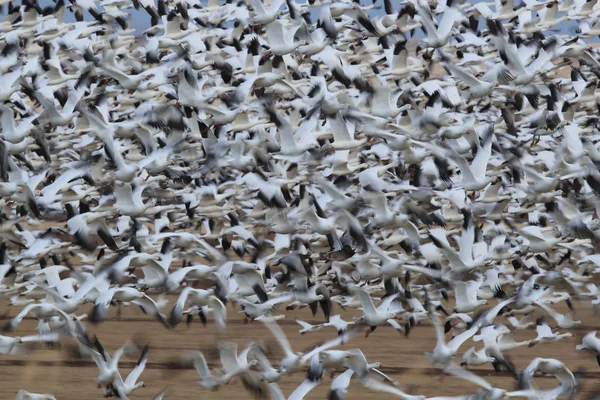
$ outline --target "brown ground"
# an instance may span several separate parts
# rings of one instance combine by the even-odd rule
[[[218,392],[210,393],[195,383],[198,377],[194,369],[172,369],[168,364],[186,349],[203,351],[210,365],[218,365],[218,359],[214,353],[215,331],[209,320],[209,326],[203,327],[198,320],[188,327],[183,322],[177,329],[169,331],[156,321],[145,318],[136,307],[124,309],[121,320],[115,320],[113,311],[106,322],[97,326],[87,323],[90,333],[95,333],[111,353],[130,337],[142,344],[150,343],[149,363],[141,378],[147,386],[134,393],[132,399],[149,399],[168,386],[166,399],[190,399],[208,396],[212,399],[250,398],[239,383],[234,383]],[[475,391],[475,387],[454,377],[431,376],[433,372],[423,353],[432,349],[435,344],[435,336],[432,326],[424,324],[415,328],[407,339],[389,327],[379,327],[369,338],[357,337],[344,348],[360,347],[370,362],[382,362],[382,370],[404,385],[404,389],[413,394],[438,395],[464,394]],[[95,387],[96,366],[90,361],[72,360],[67,353],[68,341],[61,348],[49,349],[42,346],[27,355],[5,355],[0,357],[2,380],[0,387],[0,399],[12,399],[20,388],[36,392],[52,393],[59,399],[85,399],[102,398],[102,392]],[[580,303],[575,316],[584,322],[583,328],[571,330],[573,337],[557,343],[538,345],[532,348],[519,348],[508,353],[519,369],[523,369],[534,357],[540,356],[560,359],[574,371],[584,369],[585,379],[577,398],[585,398],[600,387],[600,368],[592,354],[575,351],[575,346],[588,331],[597,329],[597,318]],[[240,347],[252,340],[260,340],[271,347],[276,357],[281,352],[271,335],[260,322],[244,324],[242,315],[230,308],[227,339],[238,343]],[[300,351],[336,335],[331,328],[301,336],[294,318],[317,323],[308,310],[286,311],[287,318],[280,323],[295,350]],[[496,385],[508,389],[514,389],[514,380],[504,372],[497,376],[489,365],[474,370]],[[367,395],[374,399],[391,398],[383,394],[365,390],[357,383],[353,383],[348,399],[363,399]],[[300,373],[279,383],[285,395],[289,395],[304,377]],[[36,321],[28,318],[13,334],[21,336],[35,332]],[[325,398],[332,379],[327,375],[320,386],[308,398]],[[542,388],[554,385],[554,377],[541,377],[535,379]],[[136,359],[124,357],[121,364],[123,373],[134,366]],[[535,331],[528,330],[517,334],[517,340],[535,337]],[[12,317],[19,311],[15,308],[4,307]],[[474,342],[468,341],[461,351],[466,351]],[[344,311],[345,320],[352,316]],[[342,311],[338,307],[334,312]]]

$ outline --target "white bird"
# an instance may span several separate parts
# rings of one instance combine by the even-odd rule
[[[461,13],[457,8],[456,2],[449,2],[443,14],[442,20],[437,28],[436,27],[435,21],[429,9],[420,4],[415,7],[419,15],[421,23],[427,34],[427,38],[423,39],[422,44],[418,44],[417,51],[419,53],[420,49],[428,47],[439,48],[447,45],[454,25]]]
[[[400,333],[407,333],[395,319],[397,313],[402,310],[402,306],[398,307],[392,304],[396,298],[396,296],[390,296],[381,302],[381,303],[376,309],[370,295],[362,289],[355,289],[355,293],[362,306],[363,315],[359,318],[358,323],[363,323],[371,327],[367,334],[367,335],[372,332],[380,325],[389,324]]]
[[[321,383],[321,379],[323,374],[323,368],[319,359],[319,354],[312,355],[311,361],[308,368],[306,379],[292,392],[288,398],[288,400],[299,400],[304,399],[307,394],[317,386]]]
[[[596,331],[593,331],[586,334],[582,339],[582,344],[576,345],[576,350],[590,350],[596,354],[596,360],[600,366],[600,339],[598,339],[596,335]]]
[[[56,397],[50,394],[45,394],[29,392],[25,390],[21,389],[20,389],[17,394],[16,400],[56,400]]]
[[[219,298],[214,295],[212,290],[196,289],[190,287],[186,287],[182,291],[170,314],[169,323],[172,326],[176,326],[181,320],[184,308],[186,303],[191,303],[195,306],[210,306],[215,317],[215,322],[218,328],[222,330],[226,328],[226,308]]]
[[[436,313],[430,310],[429,314],[433,324],[436,334],[436,345],[432,351],[433,352],[426,352],[425,355],[432,363],[441,364],[445,366],[450,363],[461,345],[465,343],[469,339],[474,336],[478,329],[478,327],[474,326],[467,330],[456,336],[447,343],[446,342],[444,333],[444,329]]]

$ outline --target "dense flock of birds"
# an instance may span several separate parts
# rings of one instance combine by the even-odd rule
[[[581,377],[556,359],[538,357],[520,371],[511,360],[510,351],[523,346],[540,346],[567,338],[578,325],[573,302],[591,309],[600,302],[600,292],[594,281],[600,267],[600,162],[597,84],[600,78],[600,56],[588,40],[600,34],[600,6],[596,0],[533,0],[470,4],[455,0],[433,4],[421,0],[375,3],[279,0],[218,1],[182,0],[59,0],[44,8],[34,0],[2,1],[7,16],[0,25],[0,238],[0,292],[8,311],[0,341],[2,355],[34,350],[37,343],[75,342],[78,355],[93,360],[99,371],[95,382],[104,395],[125,399],[145,384],[140,380],[153,349],[128,342],[111,356],[85,327],[103,322],[109,309],[132,306],[168,329],[195,318],[216,326],[215,350],[223,367],[207,362],[202,352],[190,351],[179,362],[197,368],[200,386],[213,391],[237,380],[256,398],[285,399],[277,383],[284,376],[297,375],[299,384],[287,399],[303,399],[332,372],[329,399],[344,399],[351,387],[364,387],[404,399],[425,399],[379,371],[380,364],[366,359],[356,337],[376,335],[378,326],[393,326],[400,342],[421,331],[435,332],[437,340],[423,356],[445,374],[476,384],[481,389],[465,395],[435,399],[574,398]],[[258,341],[238,352],[238,344],[225,339],[231,312],[266,326],[284,354],[276,358]],[[297,321],[301,333],[330,332],[330,339],[303,353],[289,343],[278,321],[302,307],[310,307],[316,321]],[[515,378],[514,389],[497,388],[468,368],[487,364]],[[600,340],[593,331],[566,346],[581,357],[600,357]],[[130,28],[132,7],[146,11],[151,26],[142,33]],[[118,365],[122,354],[138,353],[136,368],[124,378]],[[37,334],[16,336],[25,317],[37,319]],[[556,26],[565,20],[578,23],[577,37],[562,35]],[[548,390],[535,383],[536,374],[555,376],[557,384]],[[22,392],[18,399],[54,399],[52,395]],[[528,340],[514,341],[515,330],[528,330]],[[362,315],[342,317],[341,310],[356,310]]]

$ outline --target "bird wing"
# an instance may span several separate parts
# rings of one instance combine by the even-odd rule
[[[454,290],[455,297],[457,306],[460,304],[464,304],[468,302],[468,285],[466,282],[460,281],[455,281],[457,282],[453,282]]]
[[[96,298],[92,313],[93,317],[92,319],[97,320],[103,320],[106,313],[108,309],[113,297],[117,290],[117,289],[113,288],[101,294]]]
[[[471,86],[477,86],[481,85],[481,82],[465,69],[461,67],[456,66],[452,63],[444,63],[445,67],[449,69],[452,74],[453,75],[460,80],[466,85],[470,87]]]
[[[101,66],[105,74],[114,79],[120,83],[129,79],[131,77],[117,69],[112,67],[107,64],[106,64],[101,65]]]
[[[171,312],[170,319],[171,324],[177,324],[181,319],[187,298],[193,289],[190,287],[185,287],[181,292],[179,297],[177,301],[173,307]]]
[[[258,14],[266,14],[266,10],[262,1],[260,0],[251,0],[252,8],[253,8],[255,13]]]
[[[445,10],[437,30],[439,36],[444,37],[450,34],[454,24],[458,19],[461,14],[457,8],[453,6],[447,6]]]
[[[314,355],[331,348],[339,346],[345,343],[355,336],[358,331],[357,329],[353,329],[348,331],[341,335],[324,343],[307,353],[302,356],[301,361],[303,363],[312,358]]]
[[[320,384],[320,381],[313,381],[306,379],[289,395],[288,400],[300,400],[304,399],[307,394],[317,386]]]
[[[219,348],[220,360],[223,366],[226,370],[231,371],[235,369],[240,368],[240,364],[238,359],[237,352],[238,348],[237,343],[231,342],[227,342],[225,343],[219,343]]]
[[[166,325],[168,326],[166,321],[158,306],[154,300],[145,294],[143,298],[133,300],[132,303],[137,305],[141,308],[143,312],[158,318]]]
[[[434,310],[430,308],[428,311],[428,314],[434,327],[436,335],[437,346],[445,346],[446,344],[444,328],[439,318],[439,317]]]
[[[332,132],[333,133],[334,141],[342,142],[347,141],[351,141],[354,136],[354,126],[345,121],[341,113],[342,112],[338,112],[335,118],[330,118],[329,121]],[[352,126],[352,130],[348,127]]]
[[[445,372],[475,384],[487,390],[492,390],[493,386],[489,384],[486,380],[475,374],[469,371],[459,367],[455,365],[451,365],[450,367],[445,369]]]
[[[166,279],[168,271],[165,271],[164,266],[160,263],[153,259],[148,259],[146,263],[141,268],[144,275],[144,280],[146,281],[156,279]],[[171,276],[176,273],[181,271],[183,268],[179,270],[172,273]],[[185,273],[182,278],[185,277]]]
[[[274,13],[278,11],[281,7],[283,4],[283,0],[272,0],[270,3],[269,8],[269,12]]]
[[[449,156],[457,165],[461,171],[462,179],[467,181],[474,182],[476,181],[470,166],[464,157],[460,156],[453,148],[449,152]]]
[[[125,381],[126,386],[134,386],[141,374],[145,368],[147,363],[149,346],[147,344],[143,349],[139,359],[134,369],[130,372]]]
[[[549,62],[550,62],[554,54],[546,52],[544,49],[540,49],[539,54],[536,59],[531,62],[527,67],[526,69],[529,71],[537,73],[545,65]]]
[[[286,400],[286,398],[282,392],[278,384],[273,382],[267,384],[267,390],[269,394],[268,398],[272,400]]]
[[[487,19],[488,18],[493,19],[495,15],[494,14],[486,3],[480,2],[482,3],[477,3],[473,4],[473,6],[483,17]]]
[[[266,291],[264,285],[264,279],[261,273],[255,270],[250,270],[240,274],[234,274],[234,278],[236,282],[240,286],[244,286],[255,291],[259,290],[266,296]]]
[[[432,18],[431,13],[420,6],[417,6],[416,9],[420,17],[421,23],[427,34],[430,39],[438,39],[439,37],[438,31],[436,28],[434,20]]]
[[[467,287],[466,296],[470,302],[474,303],[478,301],[477,298],[478,292],[483,283],[482,281],[469,281]]]
[[[418,396],[412,396],[402,391],[398,388],[394,386],[389,385],[379,381],[373,378],[366,378],[361,381],[365,387],[374,390],[394,395],[403,399],[408,400],[418,399]]]
[[[476,177],[482,180],[485,176],[487,168],[491,155],[492,141],[494,126],[490,125],[487,129],[484,138],[485,142],[483,146],[478,151],[473,161],[471,166],[471,170]]]
[[[376,315],[377,311],[373,303],[373,301],[371,297],[367,292],[362,289],[357,289],[356,294],[362,306],[363,309],[363,313]]]
[[[223,331],[226,326],[226,321],[227,315],[225,306],[220,299],[215,296],[211,296],[210,300],[210,304],[212,308],[213,313],[215,317],[215,322],[218,330]]]
[[[203,354],[200,352],[195,352],[194,354],[194,358],[193,363],[199,375],[203,380],[207,378],[212,376]]]
[[[447,346],[453,350],[453,351],[457,351],[460,346],[467,340],[473,336],[478,330],[480,328],[476,327],[473,327],[469,329],[456,336],[448,342]]]
[[[542,322],[538,324],[537,323],[536,329],[537,335],[538,333],[538,338],[544,338],[553,336],[552,330],[547,323],[543,322]]]
[[[387,297],[381,302],[377,308],[378,313],[379,312],[385,312],[389,310],[392,303],[397,297],[398,293],[395,294]]]
[[[286,335],[274,319],[270,318],[261,319],[263,322],[275,337],[286,354],[286,356],[293,356],[294,354]]]
[[[180,283],[184,280],[188,273],[189,273],[195,270],[200,269],[196,266],[187,266],[189,267],[184,267],[179,269],[179,270],[172,272],[169,276],[169,278],[178,283]]]
[[[405,332],[404,329],[396,320],[392,319],[388,319],[387,322],[390,325],[397,331],[400,332]]]
[[[274,46],[272,47],[285,46],[286,44],[284,40],[286,36],[284,30],[282,23],[277,19],[266,26],[266,33],[268,40],[269,45]]]
[[[347,369],[345,372],[339,375],[332,380],[331,385],[331,391],[342,390],[343,390],[349,387],[351,379],[354,373],[355,372],[351,369]]]
[[[62,110],[63,113],[70,114],[74,111],[81,100],[86,90],[83,86],[78,89],[73,89],[69,94],[67,101],[63,107]]]
[[[461,237],[458,243],[459,247],[459,257],[461,261],[467,264],[473,262],[473,246],[475,238],[475,226],[472,215],[467,211],[463,212],[464,218],[463,225],[463,229]]]

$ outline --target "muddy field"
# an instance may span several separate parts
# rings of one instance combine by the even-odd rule
[[[141,345],[149,343],[150,348],[148,365],[141,378],[147,386],[135,392],[133,399],[150,399],[167,387],[167,399],[195,399],[205,395],[212,399],[231,399],[250,398],[240,383],[233,383],[218,392],[208,392],[196,383],[198,376],[194,369],[174,368],[173,361],[186,350],[202,350],[211,366],[219,366],[218,355],[213,351],[217,338],[209,316],[209,325],[204,328],[198,319],[188,326],[184,323],[170,332],[156,321],[147,319],[136,308],[125,308],[118,321],[112,310],[107,321],[97,326],[87,323],[90,332],[97,335],[104,345],[111,353],[129,338]],[[380,327],[367,339],[362,334],[343,347],[348,348],[359,347],[365,354],[369,362],[381,362],[383,371],[401,383],[408,393],[432,396],[466,394],[478,388],[456,378],[439,374],[439,370],[433,370],[423,354],[435,346],[435,335],[432,325],[423,324],[414,328],[407,339],[391,328]],[[27,355],[1,355],[2,381],[0,388],[0,399],[13,399],[20,388],[36,392],[53,393],[58,399],[72,400],[102,398],[102,393],[93,380],[98,371],[91,360],[80,360],[73,358],[68,351],[72,344],[66,339],[61,346],[56,348],[39,347]],[[518,368],[523,369],[533,358],[540,356],[560,359],[574,371],[580,370],[585,379],[576,398],[584,399],[600,389],[600,369],[593,354],[575,351],[575,346],[588,331],[598,329],[598,318],[582,304],[576,304],[576,317],[584,323],[580,328],[571,330],[573,337],[556,343],[519,348],[508,353]],[[281,354],[278,345],[260,322],[246,323],[238,310],[229,308],[227,336],[219,340],[232,340],[242,346],[252,340],[259,340],[268,345],[275,358]],[[312,317],[309,310],[285,311],[287,318],[280,322],[295,351],[302,351],[335,335],[335,331],[331,328],[303,335],[298,333],[299,327],[295,319],[318,323],[322,316]],[[514,389],[514,379],[504,372],[497,375],[489,365],[472,370],[504,389]],[[348,399],[382,399],[391,397],[380,393],[368,391],[355,382],[351,387]],[[279,383],[285,395],[289,395],[304,377],[300,373]],[[327,374],[319,388],[311,393],[309,398],[326,398],[332,378]],[[21,336],[35,332],[36,322],[29,318],[13,333]],[[136,359],[132,356],[122,358],[121,367],[124,374],[134,366]],[[541,387],[552,387],[556,381],[551,377],[537,377],[535,383]],[[535,330],[519,331],[514,338],[520,340],[534,338]],[[16,314],[21,308],[2,306],[8,312],[7,318]],[[341,312],[345,319],[350,320],[353,314],[337,309],[333,312]],[[469,340],[461,350],[460,355],[475,343]],[[171,305],[175,298],[169,298]]]

